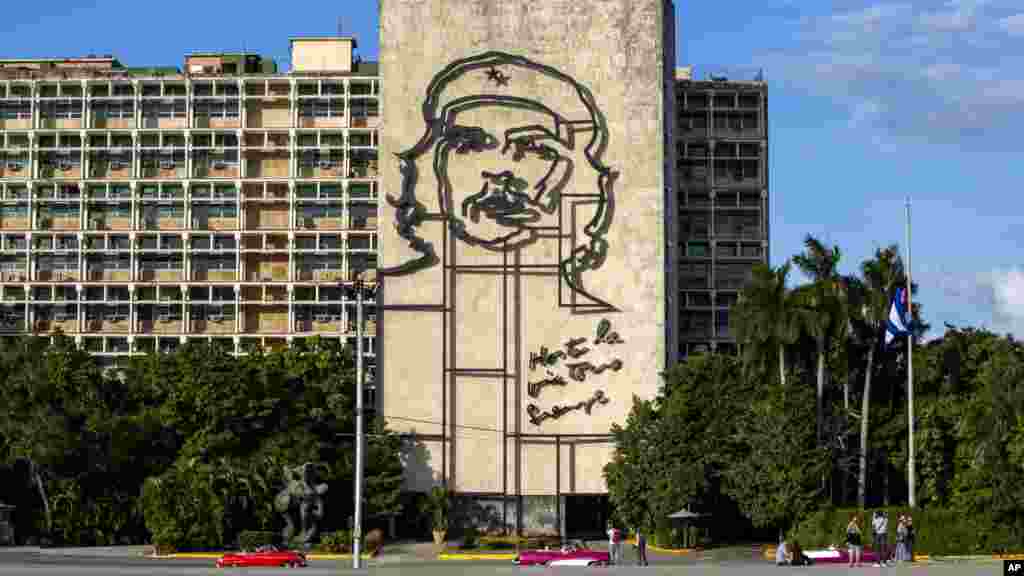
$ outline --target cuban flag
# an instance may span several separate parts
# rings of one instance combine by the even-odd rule
[[[907,309],[907,299],[906,288],[902,287],[896,290],[891,303],[889,314],[887,319],[884,340],[885,345],[889,346],[892,341],[899,337],[906,337],[909,333],[910,320]]]

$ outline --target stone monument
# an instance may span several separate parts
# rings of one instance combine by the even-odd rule
[[[288,543],[296,540],[303,545],[309,545],[317,534],[317,523],[324,515],[324,495],[329,488],[325,483],[315,484],[315,465],[309,462],[295,467],[284,467],[285,486],[275,498],[275,509],[284,516],[286,525],[282,531],[283,542]]]

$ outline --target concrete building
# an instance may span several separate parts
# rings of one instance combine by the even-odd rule
[[[681,297],[680,357],[712,351],[731,354],[737,350],[735,340],[729,331],[729,307],[735,302],[754,265],[769,262],[769,238],[768,105],[767,84],[759,74],[748,74],[746,78],[713,74],[704,79],[693,78],[692,69],[688,67],[676,70],[678,181],[680,220],[680,269],[678,278]]]
[[[612,455],[611,426],[625,421],[634,396],[653,398],[661,383],[660,372],[677,358],[675,292],[676,265],[674,111],[674,6],[669,0],[544,1],[474,0],[381,0],[380,62],[388,86],[382,100],[388,116],[380,138],[383,187],[379,308],[380,406],[391,428],[410,435],[406,489],[420,491],[442,483],[487,510],[488,526],[569,533],[602,528],[603,468]]]
[[[381,121],[380,82],[376,64],[357,61],[352,38],[293,38],[290,73],[278,73],[274,62],[253,54],[196,53],[185,57],[184,67],[128,68],[112,57],[0,61],[0,333],[69,334],[109,366],[132,354],[170,349],[187,340],[213,340],[241,354],[251,345],[276,346],[315,335],[354,341],[356,320],[353,303],[343,287],[359,277],[374,282],[377,250],[378,130]],[[366,320],[368,350],[374,350],[375,323],[371,305]]]

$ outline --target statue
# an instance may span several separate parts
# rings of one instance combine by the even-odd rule
[[[303,545],[309,545],[316,535],[318,521],[324,516],[324,495],[329,487],[324,483],[314,485],[314,464],[306,463],[295,467],[284,467],[285,486],[275,498],[275,509],[285,517],[286,525],[281,533],[285,542],[292,542],[294,538]]]

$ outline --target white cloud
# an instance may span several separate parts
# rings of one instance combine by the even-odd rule
[[[1012,266],[978,273],[938,271],[923,269],[914,275],[914,282],[921,287],[922,293],[920,297],[926,299],[926,318],[931,321],[933,332],[939,334],[943,333],[942,322],[949,318],[953,325],[983,327],[1000,334],[1011,333],[1018,337],[1024,336],[1024,267]],[[949,311],[945,314],[938,312],[941,308]],[[936,298],[945,302],[940,304]]]
[[[995,331],[1004,332],[1011,332],[1018,336],[1024,335],[1024,269],[1015,267],[1010,269],[993,271],[990,279],[993,292],[993,320]]]
[[[1024,13],[1020,13],[1000,19],[998,22],[999,26],[1008,34],[1012,36],[1024,36]]]
[[[794,41],[782,48],[755,57],[764,64],[770,78],[809,93],[830,98],[849,109],[849,125],[866,129],[883,128],[898,140],[908,138],[920,141],[956,143],[966,148],[1003,147],[1016,141],[1015,120],[1024,112],[1024,51],[1013,49],[1005,32],[1024,34],[1024,14],[1007,16],[1008,0],[954,0],[937,5],[923,2],[906,3],[882,2],[823,16],[807,16],[789,24],[795,28],[784,32]]]

